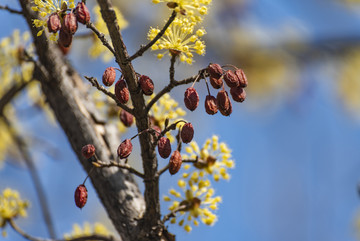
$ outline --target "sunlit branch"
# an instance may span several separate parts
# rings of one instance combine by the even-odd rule
[[[170,218],[175,217],[177,212],[182,211],[188,208],[188,206],[186,205],[180,205],[180,206],[176,208],[168,214],[163,217],[162,222],[163,223],[164,223],[170,219]]]

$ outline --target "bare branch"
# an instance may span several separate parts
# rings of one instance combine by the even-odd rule
[[[22,15],[24,13],[22,11],[16,10],[11,8],[6,5],[4,6],[0,5],[0,9],[5,10],[6,10],[11,13],[18,14]]]
[[[130,61],[131,61],[138,57],[143,55],[143,53],[149,49],[152,46],[156,43],[156,41],[162,37],[167,29],[174,20],[176,16],[176,11],[173,11],[172,15],[170,17],[166,23],[161,31],[156,35],[154,39],[150,41],[147,45],[143,46],[133,55],[127,60]]]
[[[97,29],[93,23],[92,22],[88,22],[86,25],[86,27],[92,30],[103,44],[106,47],[114,54],[115,57],[115,51],[112,46],[111,46],[109,42],[105,37],[105,35],[98,30]]]
[[[161,169],[157,172],[155,177],[157,178],[161,176],[163,173],[169,169],[169,164],[166,165],[166,166]]]
[[[0,115],[4,114],[3,113],[3,111],[6,105],[11,102],[14,97],[27,86],[30,82],[30,81],[25,82],[25,81],[20,84],[14,84],[0,99]]]
[[[103,168],[106,167],[116,167],[128,170],[130,173],[134,174],[139,177],[144,179],[144,174],[141,173],[127,164],[121,164],[114,161],[112,161],[109,163],[105,163],[98,160],[99,161],[95,162],[95,165],[99,164],[99,167]]]
[[[170,218],[175,217],[177,212],[186,210],[188,207],[188,205],[180,205],[180,206],[176,208],[168,214],[163,217],[162,222],[163,223],[164,223],[170,219]]]

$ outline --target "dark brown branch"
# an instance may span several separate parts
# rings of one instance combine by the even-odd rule
[[[95,164],[95,165],[99,164],[101,168],[108,167],[116,167],[128,170],[130,173],[134,174],[139,177],[142,178],[144,178],[144,174],[141,173],[127,164],[121,164],[114,161],[112,161],[109,163],[105,163],[98,160]]]
[[[168,214],[163,217],[162,222],[163,223],[164,223],[170,219],[170,218],[175,217],[177,212],[186,210],[189,207],[186,205],[180,205],[180,206],[176,208]]]
[[[158,178],[159,177],[165,172],[169,169],[169,164],[166,165],[166,166],[161,169],[157,172],[155,177]]]
[[[28,82],[23,82],[20,84],[14,84],[0,99],[0,113],[2,116],[3,112],[3,111],[6,105],[11,102],[14,97],[27,86],[30,82],[31,81],[26,81]]]
[[[111,46],[109,42],[105,37],[105,35],[98,30],[96,29],[95,25],[91,22],[90,22],[86,24],[86,27],[92,30],[103,44],[106,47],[115,55],[115,51],[112,46]]]
[[[173,54],[170,61],[170,67],[169,71],[170,79],[170,83],[174,83],[175,81],[175,70],[174,66],[176,61],[176,57],[178,57],[174,54]]]
[[[22,15],[24,13],[22,11],[16,10],[11,8],[6,5],[4,6],[0,5],[0,9],[5,10],[6,10],[11,13],[18,14]]]
[[[133,55],[127,60],[130,61],[131,61],[138,57],[143,55],[143,53],[149,49],[152,46],[156,43],[156,41],[162,37],[167,29],[174,20],[176,16],[176,11],[173,11],[172,15],[170,17],[160,32],[156,35],[154,39],[150,41],[147,45],[143,46]]]
[[[96,78],[92,77],[84,76],[91,84],[106,95],[113,99],[117,104],[120,107],[126,111],[133,115],[134,113],[133,109],[130,108],[126,105],[125,105],[118,101],[118,100],[115,95],[107,90],[102,86],[99,83]]]

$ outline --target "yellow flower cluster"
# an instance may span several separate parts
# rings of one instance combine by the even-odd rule
[[[179,56],[181,62],[185,62],[189,64],[193,64],[193,52],[194,52],[200,55],[205,55],[205,46],[204,42],[200,39],[206,32],[202,27],[196,31],[194,30],[195,22],[192,22],[185,18],[176,18],[169,27],[166,31],[164,35],[150,48],[153,50],[167,50],[157,55],[158,59],[162,59],[165,53],[169,52],[169,55],[174,55]],[[151,27],[148,35],[148,39],[150,40],[154,39],[156,35],[160,32],[160,29]]]
[[[190,159],[199,161],[194,163],[195,170],[192,171],[192,175],[188,173],[184,173],[183,176],[184,178],[188,178],[194,175],[197,176],[203,177],[208,174],[213,176],[214,180],[219,182],[220,178],[227,180],[231,177],[230,176],[227,171],[230,168],[234,168],[234,161],[230,159],[231,157],[231,151],[224,142],[218,142],[218,137],[214,135],[212,138],[207,139],[201,150],[195,141],[192,141],[185,149],[187,153],[182,155],[183,160]],[[184,170],[189,170],[192,166],[188,164],[184,166]]]
[[[149,114],[153,119],[154,123],[154,125],[159,127],[162,131],[165,127],[165,120],[167,119],[169,120],[169,124],[171,124],[181,119],[183,119],[179,117],[185,116],[186,112],[180,107],[178,107],[178,102],[171,98],[169,94],[164,94],[152,107]],[[175,141],[174,135],[173,137],[169,131],[166,135],[169,139],[171,143]],[[181,122],[180,122],[177,127],[179,128],[185,123]],[[153,97],[154,99],[155,94],[153,94],[149,100],[148,103]]]
[[[199,219],[203,223],[207,225],[213,225],[217,220],[217,216],[212,212],[217,210],[219,202],[223,201],[220,196],[214,196],[214,189],[210,187],[210,181],[201,179],[197,175],[197,178],[195,175],[187,181],[181,179],[178,181],[178,185],[182,190],[182,192],[186,195],[182,196],[181,193],[173,189],[170,189],[169,196],[164,196],[162,200],[169,202],[173,202],[169,208],[170,211],[180,210],[178,216],[171,219],[170,223],[177,223],[181,226],[183,226],[186,231],[190,232],[192,228],[192,224],[198,227],[199,223]]]
[[[37,36],[41,36],[46,28],[47,28],[47,18],[53,13],[58,13],[63,10],[71,9],[75,8],[74,0],[33,0],[35,6],[31,8],[33,9],[31,10],[39,12],[39,15],[44,19],[34,19],[33,22],[36,28],[40,28],[42,29],[38,32]],[[57,37],[57,33],[51,33],[49,39],[53,41],[56,41]]]
[[[89,56],[93,58],[98,58],[96,57],[102,56],[102,58],[104,62],[108,62],[114,58],[113,54],[106,48],[98,38],[98,37],[94,35],[93,42],[93,44],[89,50]],[[108,30],[106,26],[106,24],[102,18],[100,11],[100,7],[97,5],[93,8],[94,16],[94,20],[95,18],[94,24],[97,29],[104,34],[105,34],[107,40],[111,41],[110,38]],[[128,23],[118,8],[114,7],[114,10],[116,14],[116,16],[120,29],[125,29],[128,25]]]
[[[4,190],[0,196],[0,227],[4,227],[7,221],[7,220],[18,217],[19,216],[26,217],[27,213],[26,210],[29,205],[28,201],[22,201],[18,192],[9,188],[8,188]]]
[[[76,224],[73,225],[73,229],[71,233],[69,234],[65,234],[64,237],[67,240],[78,238],[85,236],[88,236],[96,234],[100,235],[109,236],[113,234],[102,224],[100,223],[95,223],[93,226],[93,228],[89,223],[85,222],[83,228],[80,227],[80,225]]]

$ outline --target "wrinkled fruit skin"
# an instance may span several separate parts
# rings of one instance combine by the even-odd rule
[[[207,69],[208,72],[211,78],[212,77],[218,79],[220,78],[223,73],[223,71],[220,65],[218,64],[210,64]]]
[[[217,113],[218,111],[217,104],[217,100],[214,96],[208,95],[207,94],[205,101],[205,107],[206,113],[210,114],[208,115],[213,115]]]
[[[133,123],[134,122],[134,118],[133,115],[126,111],[122,109],[121,108],[120,115],[120,120],[126,127],[130,127]]]
[[[194,87],[190,87],[186,89],[184,96],[184,101],[185,105],[190,111],[194,111],[197,107],[199,103],[199,97],[197,92]]]
[[[218,92],[217,97],[217,102],[218,108],[222,115],[227,116],[229,116],[232,112],[232,105],[228,95],[227,91],[222,90]]]
[[[115,82],[116,78],[116,72],[114,68],[112,67],[108,67],[104,72],[102,78],[103,84],[106,86],[110,86]]]
[[[223,83],[223,81],[221,77],[220,78],[210,77],[210,83],[214,89],[218,89],[222,87]]]
[[[47,25],[49,32],[54,33],[55,33],[60,30],[61,26],[61,21],[59,15],[56,13],[54,13],[50,15],[47,22]]]
[[[61,45],[66,48],[67,48],[71,45],[72,41],[72,37],[73,38],[71,34],[69,34],[63,30],[63,28],[60,29],[60,30],[58,42],[59,42],[59,45]]]
[[[240,87],[244,87],[243,88],[247,86],[248,84],[248,82],[245,74],[243,70],[242,69],[238,69],[235,71],[235,75],[237,76],[239,83]]]
[[[74,196],[75,200],[75,202],[76,206],[80,208],[80,209],[84,207],[87,201],[87,198],[88,196],[86,187],[82,184],[76,188]]]
[[[161,137],[158,142],[158,152],[161,157],[165,159],[169,157],[171,153],[171,146],[170,141],[169,139],[165,137]]]
[[[194,131],[193,126],[191,123],[188,123],[184,124],[181,130],[181,138],[183,142],[184,143],[188,143],[192,141],[194,135]]]
[[[170,158],[169,165],[169,171],[171,175],[173,175],[177,173],[180,170],[182,162],[182,158],[180,153],[177,149],[176,151],[174,151]]]
[[[224,77],[223,77],[225,82],[230,88],[233,87],[238,86],[239,84],[238,78],[233,71],[229,70],[227,70],[224,75]]]
[[[233,87],[230,89],[230,93],[234,101],[239,102],[243,102],[246,98],[246,93],[244,89],[242,87],[238,86],[237,87]]]
[[[119,79],[115,86],[115,94],[119,102],[123,103],[124,104],[128,102],[129,98],[129,91],[126,85],[126,83],[124,79]]]
[[[92,144],[88,144],[84,146],[83,145],[81,152],[83,156],[87,159],[91,158],[95,153],[95,148]]]
[[[139,83],[142,90],[144,94],[149,96],[153,94],[154,89],[154,85],[152,80],[147,76],[145,75],[141,75],[139,79]]]
[[[124,159],[128,157],[131,153],[133,148],[133,146],[130,139],[127,139],[123,141],[119,146],[117,152],[118,156],[122,159]]]
[[[77,21],[83,24],[85,24],[89,22],[90,20],[90,15],[89,11],[87,7],[83,2],[79,2],[76,7],[76,17]]]
[[[75,34],[76,30],[77,32],[78,24],[76,18],[76,16],[71,12],[64,16],[63,21],[62,30],[71,35]]]

